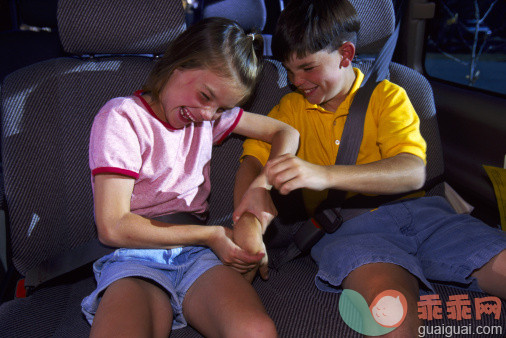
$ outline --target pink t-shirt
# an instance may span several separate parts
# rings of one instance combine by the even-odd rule
[[[234,108],[223,113],[218,120],[190,124],[181,129],[174,129],[167,123],[160,120],[137,92],[136,96],[115,98],[105,104],[95,118],[91,132],[89,150],[89,162],[92,173],[92,186],[94,175],[101,173],[112,173],[121,174],[134,178],[135,182],[131,200],[131,211],[148,218],[180,212],[205,213],[208,207],[207,199],[210,192],[210,163],[213,144],[218,144],[230,134],[242,116],[242,109]]]

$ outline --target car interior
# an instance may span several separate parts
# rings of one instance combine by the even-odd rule
[[[277,18],[288,0],[169,0],[117,1],[56,0],[48,1],[11,0],[2,2],[2,17],[11,24],[3,28],[0,36],[1,104],[1,152],[0,199],[2,222],[0,247],[2,254],[0,313],[0,337],[89,337],[90,327],[81,311],[81,300],[96,287],[91,262],[67,263],[78,259],[84,244],[97,238],[93,212],[93,200],[88,162],[88,146],[91,124],[100,107],[111,98],[130,95],[140,88],[152,67],[169,42],[193,23],[206,17],[221,16],[235,20],[247,31],[261,31],[264,37],[264,64],[260,80],[253,96],[243,108],[265,116],[282,96],[293,90],[281,63],[273,59],[270,46]],[[405,88],[421,120],[421,131],[428,144],[426,195],[449,196],[450,192],[458,194],[457,203],[473,206],[465,210],[492,227],[501,228],[503,206],[483,165],[503,169],[506,151],[506,94],[451,82],[426,73],[425,58],[427,36],[437,31],[431,20],[439,14],[441,4],[422,0],[350,0],[358,12],[361,22],[354,65],[366,73],[371,68],[377,55],[400,21],[400,33],[388,76],[389,80]],[[361,337],[345,323],[339,313],[339,294],[319,291],[313,282],[318,265],[306,254],[280,266],[271,266],[269,281],[255,278],[253,285],[282,337]],[[232,225],[234,176],[239,164],[243,138],[232,136],[213,150],[209,224]],[[426,322],[427,326],[506,327],[506,300],[499,302],[500,316],[490,313],[457,322],[446,316]],[[484,298],[487,294],[467,291],[454,284],[435,283],[435,288],[446,312],[445,301],[456,295],[467,295],[474,311],[478,310],[473,300]],[[290,219],[278,219],[269,230],[286,238],[270,246],[269,255],[273,260],[283,254],[286,240],[291,234]],[[172,331],[171,337],[201,337],[195,329],[188,327]],[[61,274],[56,268],[72,264],[73,268]],[[496,4],[494,10],[504,12],[504,4]]]

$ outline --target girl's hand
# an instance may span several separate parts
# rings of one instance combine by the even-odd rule
[[[229,266],[242,274],[247,272],[256,267],[265,255],[265,253],[250,254],[246,251],[240,248],[233,240],[233,230],[222,226],[214,226],[213,235],[208,239],[207,244],[224,264],[224,265]]]
[[[262,231],[262,227],[258,219],[253,214],[246,212],[234,226],[234,242],[242,248],[252,254],[263,253],[265,254],[257,267],[243,275],[250,282],[252,282],[258,269],[263,280],[268,280],[268,264],[267,251],[263,240]]]

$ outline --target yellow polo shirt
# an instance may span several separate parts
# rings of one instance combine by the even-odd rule
[[[426,161],[426,144],[419,130],[420,121],[404,89],[388,80],[385,80],[378,84],[372,94],[365,117],[363,138],[360,148],[356,164],[364,164],[395,156],[401,153],[411,153]],[[356,79],[347,98],[343,101],[335,112],[328,111],[318,105],[310,104],[302,94],[295,92],[289,93],[282,98],[279,104],[272,109],[268,116],[284,122],[296,128],[300,133],[300,145],[297,156],[306,161],[320,165],[334,165],[336,158],[344,126],[352,100],[364,77],[363,73],[359,69],[354,68]],[[248,155],[256,157],[264,166],[270,153],[270,144],[252,139],[244,141],[242,158]],[[325,198],[327,193],[304,191],[304,198],[309,211]]]

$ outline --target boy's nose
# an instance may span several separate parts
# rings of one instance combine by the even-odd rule
[[[304,81],[302,77],[297,75],[293,75],[291,81],[294,86],[299,87]]]

